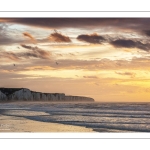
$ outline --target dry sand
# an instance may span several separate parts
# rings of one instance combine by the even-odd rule
[[[55,123],[43,122],[30,120],[23,117],[10,116],[0,115],[0,132],[95,132],[92,129],[83,127],[68,125],[59,124]]]

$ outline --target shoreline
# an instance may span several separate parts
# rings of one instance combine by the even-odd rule
[[[30,133],[39,132],[66,132],[64,133],[71,132],[97,132],[92,130],[94,129],[83,127],[71,125],[66,125],[57,123],[45,122],[35,121],[21,117],[12,116],[0,115],[0,121],[1,119],[0,128],[0,133],[7,133],[14,132],[12,133],[19,132],[32,132]]]
[[[36,116],[49,115],[49,114],[43,111],[28,111],[28,105],[37,104],[37,105],[44,104],[63,104],[61,103],[56,102],[40,101],[12,101],[10,102],[5,102],[0,104],[2,104],[0,108],[1,111],[7,111],[4,113],[0,113],[0,133],[3,132],[26,132],[68,132],[96,132],[91,128],[87,128],[82,126],[70,125],[58,123],[45,122],[34,120],[32,120],[25,117],[30,116]],[[69,103],[64,103],[64,102],[62,103],[67,104]],[[27,110],[26,108],[27,106]]]

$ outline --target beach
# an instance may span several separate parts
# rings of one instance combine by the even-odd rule
[[[43,122],[30,120],[23,117],[18,117],[10,116],[0,115],[0,132],[66,132],[95,132],[92,129],[83,127],[76,126],[70,125],[66,125],[55,123]]]
[[[54,105],[47,102],[11,102],[9,103],[1,103],[0,108],[0,132],[94,132],[92,128],[88,128],[80,126],[75,125],[71,125],[60,123],[53,123],[49,121],[39,120],[38,121],[38,117],[42,117],[43,118],[50,115],[49,113],[45,112],[47,104],[48,105]],[[33,110],[28,108],[31,107],[36,108]],[[37,103],[39,107],[37,109]],[[34,117],[34,119],[31,118]]]

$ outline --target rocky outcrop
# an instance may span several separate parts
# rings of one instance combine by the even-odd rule
[[[33,101],[42,101],[40,100],[45,101],[69,101],[76,102],[74,101],[83,102],[85,101],[92,102],[94,101],[94,99],[88,97],[76,96],[67,96],[63,93],[44,93],[32,91],[28,90],[30,89],[24,88],[0,88],[0,101],[5,101],[18,100],[22,101],[20,100]]]

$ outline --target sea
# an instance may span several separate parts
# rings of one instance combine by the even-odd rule
[[[22,117],[32,120],[43,122],[47,122],[64,124],[71,125],[80,126],[88,128],[92,128],[94,131],[99,132],[150,132],[150,103],[103,103],[99,102],[87,103],[61,103],[41,102],[13,102],[9,103],[0,103],[0,115],[2,115]]]

